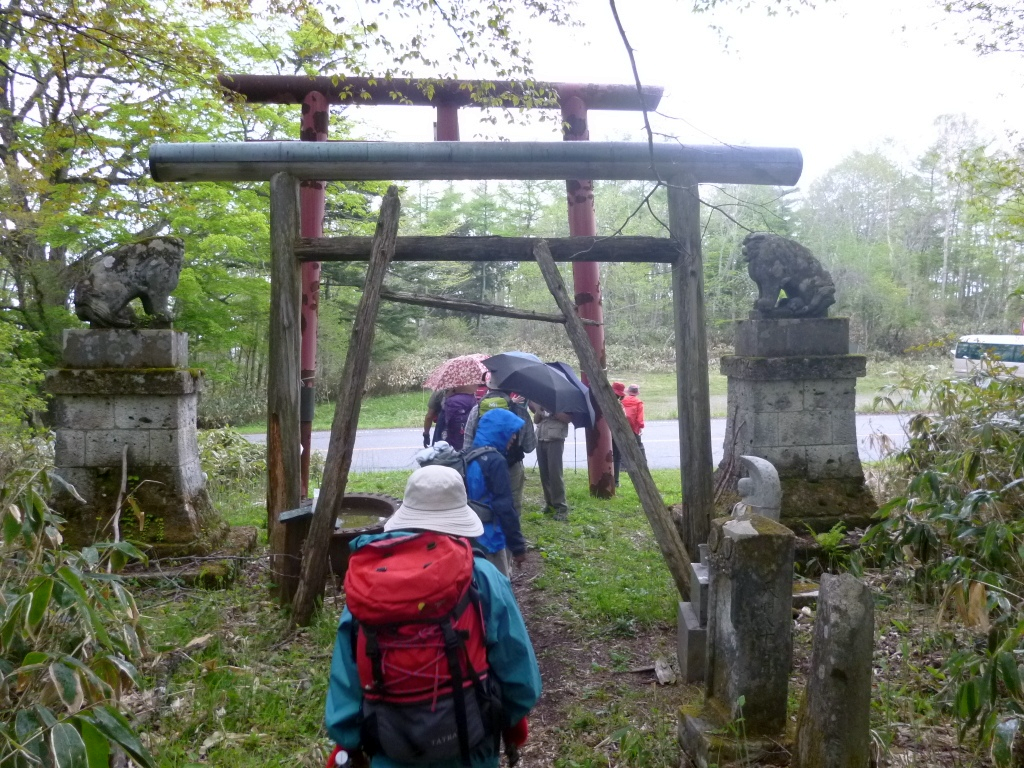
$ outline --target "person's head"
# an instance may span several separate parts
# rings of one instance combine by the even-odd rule
[[[625,385],[621,382],[616,381],[611,384],[614,393],[620,399],[625,396]]]
[[[488,411],[481,416],[479,420],[473,442],[473,447],[491,446],[505,453],[511,439],[516,435],[525,423],[521,417],[511,411],[504,408],[495,408]]]
[[[630,384],[626,389],[626,394],[633,396],[637,396],[639,393],[639,386],[636,384]]]
[[[478,515],[468,506],[465,486],[462,476],[453,468],[436,465],[428,465],[413,472],[408,481],[401,506],[384,524],[384,531],[413,529],[434,531],[440,533],[465,537],[476,537],[483,534],[483,526]]]

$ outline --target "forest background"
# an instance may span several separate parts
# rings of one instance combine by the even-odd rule
[[[12,0],[0,8],[3,78],[0,96],[0,212],[6,228],[0,251],[0,350],[9,383],[4,391],[14,415],[41,371],[58,363],[62,328],[78,326],[69,295],[92,259],[117,244],[163,232],[184,238],[187,262],[174,298],[177,328],[189,332],[193,364],[205,369],[209,386],[202,409],[205,425],[258,419],[265,400],[269,287],[268,197],[265,184],[156,184],[146,177],[146,150],[155,141],[229,141],[298,138],[297,109],[231,101],[211,83],[222,72],[419,74],[443,68],[419,35],[399,43],[381,33],[392,15],[403,24],[403,5],[376,8],[373,22],[325,4],[272,3],[263,17],[234,2],[154,4],[125,0],[98,6]],[[729,346],[732,321],[746,316],[754,292],[739,247],[747,231],[768,230],[799,239],[818,256],[836,281],[838,302],[832,314],[850,317],[855,348],[873,355],[906,355],[909,349],[946,355],[952,337],[965,332],[1014,332],[1021,318],[1021,150],[963,114],[936,116],[932,146],[909,162],[883,148],[853,152],[802,189],[702,186],[707,329],[713,350]],[[466,316],[391,304],[380,315],[370,392],[381,394],[416,388],[433,363],[455,352],[525,348],[549,358],[572,359],[561,329],[544,324]],[[401,234],[567,236],[564,185],[559,182],[483,182],[479,183],[414,183],[404,185]],[[602,265],[609,366],[641,373],[673,366],[671,287],[666,265],[614,264]],[[395,288],[550,311],[552,302],[534,264],[393,264],[388,283]],[[521,20],[539,13],[555,25],[569,22],[568,5],[524,2],[483,21],[473,18],[472,4],[452,3],[447,22],[469,31],[450,65],[497,78],[525,76],[532,66],[517,35]],[[334,398],[363,266],[330,264],[324,267],[318,366],[318,399]],[[595,186],[598,233],[666,236],[665,190],[646,183],[600,182]],[[370,234],[383,184],[328,184],[326,235]],[[331,138],[363,138],[348,109],[333,109]],[[1013,48],[1017,41],[1005,27],[976,42],[992,48]],[[949,10],[970,15],[972,4]]]

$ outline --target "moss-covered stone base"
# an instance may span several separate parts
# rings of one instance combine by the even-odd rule
[[[877,509],[877,504],[863,478],[837,478],[812,481],[802,478],[780,478],[782,490],[781,522],[795,532],[802,532],[809,528],[816,532],[827,531],[841,521],[848,529],[868,526],[874,513]],[[739,494],[733,489],[723,491],[715,508],[715,516],[730,516],[733,505],[740,500]]]
[[[245,557],[254,551],[257,540],[257,529],[251,526],[230,527],[217,550],[211,553],[214,557],[223,555],[223,559],[206,559],[199,561],[190,561],[185,557],[178,563],[162,561],[159,568],[136,568],[126,572],[125,576],[141,583],[156,582],[166,583],[169,578],[185,585],[206,589],[223,589],[232,585],[240,572]]]
[[[132,541],[146,550],[150,557],[160,558],[210,554],[222,545],[229,526],[216,511],[204,486],[200,470],[196,467],[152,467],[132,468],[127,479],[127,497],[123,500],[119,523],[120,538]],[[61,484],[54,484],[51,505],[66,521],[63,530],[66,545],[78,548],[113,539],[113,518],[122,480],[120,467],[99,468],[58,468],[57,473],[86,500],[83,504]]]
[[[711,706],[700,708],[681,708],[677,736],[684,754],[683,766],[693,765],[699,768],[725,768],[752,766],[788,765],[790,757],[787,741],[782,735],[776,738],[751,737],[743,734],[742,723],[729,723]]]

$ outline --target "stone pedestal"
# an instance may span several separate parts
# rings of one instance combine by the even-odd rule
[[[786,723],[789,673],[792,661],[792,595],[794,536],[791,530],[767,518],[755,515],[743,520],[714,520],[709,538],[710,558],[706,685],[706,702],[701,711],[684,713],[678,734],[686,756],[702,768],[716,763],[720,766],[767,763],[782,754]]]
[[[781,481],[784,500],[781,522],[795,529],[827,530],[840,520],[850,527],[866,525],[877,507],[865,484],[857,446],[855,403],[856,378],[866,375],[866,357],[849,354],[849,324],[846,318],[821,318],[813,319],[751,319],[737,323],[735,354],[721,358],[721,370],[728,378],[727,422],[723,458],[718,471],[731,474],[730,490],[734,490],[740,467],[739,457],[745,454],[765,458],[776,467]],[[722,514],[737,500],[736,495],[722,495]]]
[[[67,544],[78,547],[113,538],[111,523],[122,478],[122,461],[127,447],[127,490],[143,515],[141,524],[131,506],[123,506],[120,521],[121,537],[145,544],[156,557],[209,552],[223,537],[227,526],[212,509],[199,463],[196,429],[197,398],[202,385],[202,373],[188,367],[187,334],[168,330],[73,329],[64,331],[63,368],[46,372],[47,389],[56,396],[56,472],[86,500],[84,504],[57,486],[52,504],[67,521],[63,534]]]

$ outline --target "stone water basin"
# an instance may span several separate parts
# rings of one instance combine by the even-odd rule
[[[384,523],[397,510],[401,500],[382,494],[349,493],[345,495],[339,517],[330,544],[329,553],[332,572],[343,579],[347,570],[350,554],[349,543],[358,536],[383,532]]]

